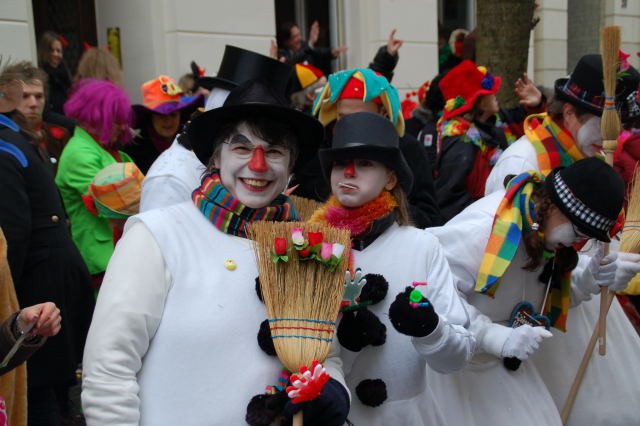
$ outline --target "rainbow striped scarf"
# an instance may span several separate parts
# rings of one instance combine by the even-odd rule
[[[575,143],[572,137],[566,130],[561,128],[547,113],[530,115],[526,118],[524,124],[525,133],[535,149],[540,170],[543,176],[548,176],[553,169],[560,166],[568,166],[576,161],[584,158],[584,156]]]
[[[256,220],[286,221],[299,219],[291,200],[283,194],[278,195],[269,206],[256,209],[250,208],[244,205],[232,195],[228,191],[221,183],[218,170],[214,169],[211,173],[203,178],[201,186],[192,192],[192,198],[193,202],[209,221],[220,230],[228,234],[246,238],[246,226]]]
[[[540,174],[534,171],[528,171],[517,176],[508,183],[506,193],[496,212],[492,229],[481,264],[476,281],[475,291],[493,297],[499,286],[501,279],[514,257],[524,233],[532,232],[533,225],[536,220],[534,210],[535,205],[531,195],[536,187],[542,180]],[[564,331],[569,306],[570,290],[570,273],[562,275],[558,285],[553,285],[544,308],[544,314],[548,316],[553,326]]]
[[[440,142],[445,137],[460,136],[463,142],[471,143],[480,149],[481,153],[485,151],[487,147],[483,140],[479,130],[473,122],[470,122],[459,116],[446,120],[440,118],[437,123],[438,139]],[[497,113],[496,118],[495,127],[502,129],[505,135],[506,140],[509,145],[517,139],[507,124],[502,121]]]

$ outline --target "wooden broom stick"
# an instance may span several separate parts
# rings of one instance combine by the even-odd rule
[[[606,161],[609,165],[613,166],[613,158],[617,145],[617,139],[620,132],[621,125],[620,120],[615,107],[615,95],[617,76],[619,65],[619,53],[621,42],[620,27],[616,26],[610,26],[602,28],[600,48],[602,57],[603,73],[603,80],[605,92],[605,100],[601,123],[601,133],[603,140],[603,147],[606,157]],[[599,352],[602,357],[606,354],[606,318],[609,307],[607,304],[608,287],[602,287],[601,291],[599,320],[598,324],[599,330]],[[608,243],[604,248],[606,256],[608,252]]]

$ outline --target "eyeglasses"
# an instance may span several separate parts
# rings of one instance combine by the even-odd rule
[[[572,222],[571,221],[572,228],[577,240],[579,240],[581,241],[590,239],[591,237],[587,235],[580,231],[578,227]]]
[[[262,147],[266,160],[285,160],[290,153],[289,149],[283,146],[270,144],[266,146],[255,145],[249,138],[241,134],[237,134],[222,142],[228,145],[232,154],[241,159],[248,159],[252,157],[258,146]]]

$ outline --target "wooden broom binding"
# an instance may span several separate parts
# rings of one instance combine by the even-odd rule
[[[620,27],[616,26],[611,26],[602,28],[600,48],[602,57],[603,71],[603,80],[605,91],[605,97],[604,108],[601,121],[601,133],[603,140],[603,147],[606,157],[606,161],[609,165],[613,165],[613,159],[614,153],[617,147],[617,139],[620,132],[621,125],[620,120],[615,107],[615,94],[619,64],[619,53],[621,44]],[[602,357],[606,354],[606,318],[609,307],[607,306],[608,290],[605,286],[601,288],[600,308],[600,312],[598,324],[599,330],[599,352]],[[605,245],[605,256],[608,252],[608,245]]]
[[[296,372],[303,366],[311,366],[313,361],[324,362],[331,349],[337,319],[344,291],[343,287],[350,244],[350,235],[348,231],[320,224],[312,224],[301,222],[274,222],[260,221],[252,224],[248,231],[249,237],[255,241],[254,250],[256,255],[262,295],[267,311],[273,341],[278,358],[289,371]],[[292,239],[294,228],[303,228],[306,242],[310,232],[321,232],[323,241],[343,245],[344,253],[337,257],[343,260],[339,261],[334,257],[333,267],[328,267],[319,260],[300,260],[307,255],[293,246]],[[274,243],[276,238],[286,238],[287,248],[285,255],[277,255]],[[294,416],[294,425],[302,425],[302,411]],[[314,249],[309,246],[310,251],[320,255],[317,244]]]
[[[294,205],[299,217],[301,221],[307,221],[311,217],[314,212],[322,206],[322,203],[308,198],[302,197],[295,195],[289,195],[289,197],[292,201]]]

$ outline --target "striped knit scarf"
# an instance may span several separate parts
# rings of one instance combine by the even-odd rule
[[[440,118],[437,123],[438,139],[440,142],[445,137],[461,136],[461,140],[471,143],[480,149],[481,153],[485,151],[487,147],[482,138],[480,132],[473,122],[470,122],[459,116],[446,120]],[[507,124],[502,121],[497,114],[496,119],[495,127],[502,129],[509,145],[517,139]]]
[[[577,146],[572,137],[565,129],[561,127],[547,114],[543,113],[528,116],[525,121],[524,126],[526,136],[531,142],[536,152],[540,170],[543,176],[548,176],[553,169],[560,166],[568,166],[579,159],[583,159],[584,156]]]
[[[523,233],[533,232],[532,225],[536,220],[534,210],[535,206],[531,196],[537,184],[543,180],[537,172],[530,171],[519,175],[511,180],[507,186],[507,191],[496,212],[491,234],[489,238],[477,277],[475,291],[493,297],[499,286],[501,279],[514,257],[522,238]],[[545,305],[543,313],[548,316],[555,327],[564,330],[569,305],[570,289],[570,272],[563,275],[560,279],[550,290],[550,295]]]
[[[214,170],[203,179],[200,187],[193,191],[192,196],[193,202],[208,220],[220,230],[228,234],[246,238],[246,226],[256,220],[281,221],[297,220],[298,216],[290,199],[282,193],[274,199],[271,205],[256,209],[250,208],[244,205],[232,195],[228,191],[221,182],[218,170]]]

